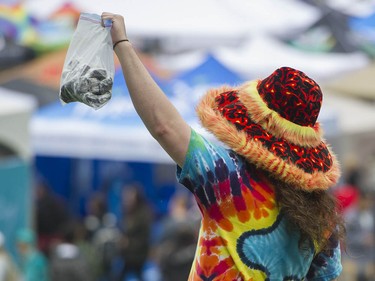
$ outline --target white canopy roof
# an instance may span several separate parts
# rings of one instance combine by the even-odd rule
[[[277,0],[188,0],[182,1],[160,0],[151,1],[143,0],[113,0],[109,1],[97,0],[70,0],[69,2],[74,4],[83,12],[100,14],[105,11],[125,15],[128,35],[131,39],[142,38],[161,39],[162,46],[168,49],[178,50],[182,47],[207,47],[226,45],[237,45],[252,34],[263,33],[270,33],[280,35],[290,34],[303,29],[319,18],[319,11],[311,6],[296,0],[285,0],[281,2]],[[40,18],[46,18],[52,12],[60,7],[67,0],[26,0],[25,3],[32,14]]]
[[[28,159],[33,155],[30,144],[29,123],[31,116],[37,105],[35,98],[0,87],[0,142],[14,150],[21,158]]]
[[[367,133],[371,132],[375,133],[375,104],[371,103],[351,97],[347,96],[343,96],[339,93],[333,91],[324,87],[322,89],[324,93],[323,102],[323,106],[331,112],[336,114],[338,122],[338,127],[340,134],[348,136],[352,136],[356,134]]]
[[[321,83],[346,72],[358,70],[369,64],[370,60],[366,55],[360,52],[354,53],[311,53],[294,48],[272,37],[264,35],[260,35],[249,39],[247,43],[238,48],[219,48],[214,52],[217,58],[228,67],[236,71],[245,77],[263,78],[268,76],[276,69],[283,66],[287,66],[302,70],[309,76]]]

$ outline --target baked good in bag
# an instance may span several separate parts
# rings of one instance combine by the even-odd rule
[[[73,60],[68,64],[70,69],[68,73],[63,73],[63,77],[69,75],[72,79],[65,79],[69,81],[62,85],[60,91],[60,97],[62,101],[66,103],[75,102],[81,102],[96,109],[100,108],[110,100],[113,83],[113,79],[110,77],[105,69],[93,68],[87,65],[80,66],[80,64],[77,60]]]

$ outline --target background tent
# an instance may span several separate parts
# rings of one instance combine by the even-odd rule
[[[350,161],[355,161],[363,172],[363,177],[361,181],[367,182],[366,173],[373,179],[373,168],[372,163],[374,163],[375,155],[375,106],[373,103],[362,100],[355,97],[345,96],[338,92],[324,86],[323,90],[325,94],[323,103],[330,108],[330,112],[335,112],[337,120],[336,126],[339,133],[328,137],[328,141],[332,146],[339,159],[342,164],[344,174]],[[363,188],[368,188],[373,189],[373,180],[371,184],[367,183]]]
[[[349,26],[349,15],[346,14],[338,10],[332,8],[323,1],[309,0],[308,2],[319,9],[321,17],[305,30],[292,36],[288,41],[292,44],[302,49],[310,51],[350,53],[353,52],[358,51],[359,47],[357,43],[353,38],[353,35]]]
[[[93,192],[98,191],[105,193],[112,201],[110,205],[113,212],[117,213],[120,207],[119,202],[121,187],[126,182],[138,182],[143,185],[147,196],[152,199],[157,209],[165,210],[165,192],[175,186],[175,179],[168,174],[162,179],[156,179],[160,169],[163,169],[165,163],[171,164],[169,157],[149,134],[134,110],[120,69],[115,74],[112,98],[105,106],[97,111],[81,103],[71,103],[64,105],[59,101],[40,108],[33,118],[31,126],[33,150],[36,152],[35,165],[40,177],[58,194],[65,198],[71,209],[78,213],[85,214],[87,201]],[[153,163],[161,163],[157,168]]]
[[[302,70],[308,75],[320,83],[327,81],[341,74],[360,69],[369,64],[370,60],[366,55],[360,52],[348,53],[326,53],[308,52],[297,49],[273,37],[265,35],[254,36],[240,47],[236,48],[230,48],[224,47],[215,49],[214,53],[218,60],[244,77],[257,77],[261,78],[266,77],[276,69],[282,66],[288,66]]]
[[[88,196],[94,190],[103,190],[113,195],[121,189],[121,183],[134,180],[141,182],[145,186],[146,194],[151,198],[158,210],[162,212],[166,210],[166,203],[175,187],[175,166],[167,154],[162,150],[157,142],[151,137],[135,112],[130,100],[121,71],[119,69],[116,73],[112,99],[108,104],[96,111],[83,104],[73,103],[62,106],[60,102],[41,108],[34,117],[32,124],[33,147],[37,155],[36,164],[39,171],[47,177],[47,181],[62,195],[67,198],[72,198],[72,208],[81,211]],[[223,84],[232,85],[237,85],[245,81],[242,77],[225,66],[213,54],[206,54],[197,65],[178,74],[168,80],[158,80],[159,85],[163,89],[180,112],[193,128],[211,138],[209,134],[201,128],[195,114],[195,106],[202,95],[209,88],[216,87]],[[321,116],[321,121],[331,135],[339,133],[336,129],[336,115],[328,110]],[[108,196],[113,199],[111,204],[115,209],[118,204],[115,199],[119,196]]]
[[[13,90],[35,98],[39,107],[49,104],[52,102],[57,101],[58,97],[58,91],[60,80],[62,70],[66,54],[66,50],[62,50],[50,53],[16,67],[11,68],[2,72],[0,76],[0,85],[5,88]]]
[[[375,23],[375,7],[370,15],[363,16],[351,17],[349,21],[349,25],[355,37],[357,43],[363,50],[374,58],[375,56],[375,37],[374,33]]]
[[[281,1],[267,0],[254,0],[250,1],[246,0],[220,0],[215,2],[224,8],[228,14],[232,14],[236,16],[237,20],[245,26],[251,35],[265,34],[282,37],[292,34],[299,33],[316,21],[321,15],[321,13],[318,9],[299,0],[285,0]]]
[[[14,155],[26,161],[30,160],[32,156],[32,153],[30,145],[30,140],[29,123],[34,110],[36,109],[36,100],[32,97],[0,87],[0,94],[1,98],[0,109],[0,144],[10,148],[14,153]]]
[[[36,154],[36,168],[57,193],[70,200],[70,204],[73,210],[84,212],[85,201],[93,191],[98,190],[111,194],[111,207],[116,208],[119,196],[113,196],[120,190],[123,182],[137,181],[144,185],[147,196],[152,199],[158,211],[166,211],[166,204],[176,185],[175,174],[175,166],[167,154],[161,149],[159,145],[150,135],[134,110],[120,68],[115,75],[112,99],[101,109],[95,110],[81,103],[71,103],[64,106],[59,102],[42,107],[33,117],[31,128],[32,132],[33,148]],[[157,80],[160,87],[164,89],[172,101],[194,128],[201,130],[195,117],[195,101],[206,88],[225,83],[239,83],[242,79],[217,61],[213,56],[207,55],[205,59],[198,65],[182,73],[167,81]]]
[[[334,92],[338,95],[344,95],[349,97],[362,99],[371,102],[375,102],[375,84],[372,82],[375,76],[375,63],[371,63],[371,64],[356,71],[351,71],[345,74],[339,76],[326,83],[326,87]]]
[[[168,161],[167,155],[159,148],[157,144],[149,134],[136,114],[129,97],[125,86],[120,92],[114,92],[109,103],[97,111],[81,103],[72,103],[64,105],[59,101],[40,109],[33,119],[32,125],[33,147],[37,155],[45,155],[92,158],[147,162],[164,162]]]
[[[195,108],[203,94],[210,88],[214,88],[223,85],[223,84],[235,86],[245,81],[242,77],[224,65],[216,58],[211,54],[205,54],[198,66],[186,70],[172,78],[165,86],[164,89],[171,99],[171,100],[183,116],[192,126],[198,130],[201,130],[197,117],[195,113]]]
[[[32,129],[34,150],[39,155],[48,155],[119,160],[128,161],[170,163],[170,158],[159,146],[155,140],[151,137],[133,108],[121,70],[119,68],[115,75],[112,98],[106,105],[97,111],[81,103],[71,103],[64,106],[59,102],[41,108],[33,118]],[[205,92],[207,88],[223,84],[237,84],[242,81],[240,77],[217,61],[213,56],[208,55],[202,63],[194,68],[178,75],[168,81],[157,80],[159,85],[167,94],[183,116],[200,130],[195,117],[195,106],[200,96]]]
[[[239,22],[234,15],[230,14],[214,0],[198,1],[200,0],[179,1],[159,0],[155,1],[137,0],[129,0],[125,1],[115,0],[111,1],[89,0],[71,0],[70,2],[83,12],[100,14],[104,11],[113,12],[126,15],[129,36],[133,41],[140,40],[158,40],[154,43],[171,50],[193,47],[206,47],[212,44],[222,44],[231,45],[238,44],[246,34],[246,27]],[[48,1],[48,4],[41,0],[32,0],[25,3],[29,10],[39,18],[45,17],[64,3],[66,1],[60,0]]]

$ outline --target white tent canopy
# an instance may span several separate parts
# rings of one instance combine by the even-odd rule
[[[116,91],[108,104],[96,111],[88,106],[78,103],[73,103],[63,106],[59,103],[43,108],[34,117],[32,123],[32,136],[34,149],[38,155],[71,157],[95,159],[109,159],[127,161],[150,162],[158,163],[171,162],[170,158],[148,132],[135,111],[122,79],[116,80]],[[238,81],[235,74],[227,69],[211,56],[206,56],[205,62],[197,65],[180,77],[176,77],[169,82],[170,86],[165,88],[172,102],[178,109],[185,119],[194,129],[203,134],[211,140],[215,140],[200,125],[194,111],[194,99],[203,94],[208,87],[217,87],[211,83],[219,83],[223,81]],[[330,136],[340,133],[337,128],[337,118],[334,112],[329,107],[324,109],[319,119]]]
[[[0,96],[1,100],[0,107],[0,142],[15,151],[17,155],[26,160],[30,159],[33,153],[32,152],[30,144],[29,123],[33,112],[36,108],[37,104],[35,98],[13,91],[4,88],[0,88]]]
[[[353,73],[358,71],[369,65],[370,60],[365,54],[358,52],[349,54],[331,53],[311,53],[296,49],[276,39],[266,35],[258,35],[246,41],[243,45],[235,48],[231,47],[222,47],[213,49],[212,52],[218,60],[228,68],[237,73],[246,80],[266,77],[279,67],[286,66],[292,67],[303,71],[319,83],[329,81],[336,77],[340,77],[342,74]],[[205,59],[205,52],[198,49],[197,51],[185,52],[181,54],[156,56],[156,59],[161,66],[172,71],[183,71],[192,67]]]
[[[324,54],[304,52],[289,46],[274,38],[274,34],[280,36],[303,29],[319,18],[320,14],[315,8],[296,0],[209,0],[201,1],[197,0],[181,1],[159,0],[152,1],[140,0],[70,0],[83,12],[102,14],[103,11],[114,12],[125,16],[128,34],[132,38],[161,39],[163,46],[172,50],[180,50],[187,47],[195,50],[199,47],[209,47],[217,59],[228,68],[238,73],[245,79],[263,78],[269,75],[278,67],[288,66],[300,69],[319,83],[339,74],[359,69],[368,64],[370,59],[362,53],[342,54]],[[123,160],[162,162],[170,161],[169,157],[149,134],[142,123],[133,118],[135,114],[129,99],[125,95],[114,102],[112,101],[100,110],[94,111],[81,104],[68,105],[69,115],[57,118],[47,115],[36,116],[32,123],[33,145],[38,154],[67,156],[89,158],[107,158]],[[67,1],[63,0],[25,0],[30,12],[44,18]],[[199,63],[205,57],[200,52],[187,54],[175,55],[168,60],[168,67],[173,70],[182,70]],[[351,128],[346,116],[336,115],[341,113],[341,108],[335,108],[339,103],[334,102],[330,110],[323,110],[321,123],[330,124],[331,128],[335,128],[338,122],[344,122],[343,132],[350,132]],[[116,120],[116,112],[126,118],[126,129],[111,121]],[[361,106],[356,117],[360,118]]]
[[[115,102],[110,102],[97,112],[83,104],[68,104],[71,110],[70,115],[52,116],[54,109],[50,110],[51,116],[45,114],[33,117],[31,129],[33,150],[40,156],[55,156],[94,159],[107,159],[125,161],[160,163],[172,163],[171,159],[155,140],[151,136],[136,115],[128,97],[118,97]],[[337,112],[337,103],[327,103],[322,110],[319,120],[323,126],[326,136],[333,137],[344,132],[348,132],[353,124],[350,119],[338,119],[346,116],[341,112]],[[211,140],[216,140],[202,128],[198,122],[193,121],[189,124],[197,131]],[[125,121],[121,124],[102,121],[111,117],[116,119],[116,115]],[[365,111],[360,108],[355,110],[359,119]],[[55,110],[59,111],[60,104],[54,104]],[[129,121],[126,121],[125,115],[129,116]]]
[[[324,95],[323,100],[323,105],[332,112],[333,112],[337,115],[338,123],[338,128],[341,134],[346,136],[350,136],[358,134],[375,132],[375,105],[372,103],[357,99],[353,97],[343,96],[340,94],[324,87],[323,88]]]
[[[110,1],[92,0],[73,0],[69,2],[74,4],[83,12],[100,14],[105,11],[120,14],[125,16],[128,35],[132,38],[163,39],[163,44],[179,44],[179,40],[184,39],[190,40],[190,44],[201,45],[202,41],[207,43],[211,40],[219,40],[229,42],[233,41],[237,42],[246,35],[247,31],[245,27],[232,15],[219,5],[213,0],[209,0],[201,1],[197,0],[181,1],[159,0],[155,1],[135,0],[114,0]],[[39,17],[46,17],[54,9],[56,9],[66,1],[60,0],[48,1],[48,4],[41,0],[30,0],[26,2],[31,13],[39,14]]]
[[[32,145],[35,152],[41,156],[53,156],[68,157],[90,159],[108,159],[122,161],[127,161],[159,163],[172,163],[171,159],[150,134],[142,123],[140,119],[136,114],[129,97],[124,95],[116,97],[99,110],[96,111],[83,104],[77,103],[66,104],[63,109],[60,103],[49,106],[48,112],[35,115],[31,123],[32,141]],[[198,124],[191,124],[197,131],[202,132],[202,130]]]
[[[278,35],[283,35],[300,31],[311,24],[320,17],[319,11],[313,7],[297,0],[283,0],[282,2],[273,0],[206,0],[202,1],[198,0],[179,1],[161,0],[152,1],[140,0],[113,0],[109,1],[95,0],[70,0],[75,6],[83,12],[100,14],[105,11],[121,14],[125,16],[128,34],[130,38],[135,39],[139,38],[146,39],[161,39],[160,44],[165,48],[173,51],[186,48],[203,47],[208,48],[221,45],[230,46],[238,45],[246,38],[254,34],[263,33]],[[52,12],[60,7],[67,0],[52,0],[47,2],[42,0],[26,0],[25,3],[32,14],[40,18],[47,18]]]
[[[309,76],[313,78],[319,82],[326,81],[343,73],[360,69],[369,64],[370,60],[365,54],[359,52],[350,54],[330,53],[311,53],[296,49],[276,39],[266,35],[259,35],[250,39],[239,48],[218,48],[215,52],[216,57],[227,66],[236,71],[245,77],[252,77],[261,78],[266,77],[276,69],[283,66],[287,66],[302,70]]]
[[[321,15],[318,9],[299,0],[285,0],[281,1],[273,0],[219,0],[215,3],[225,8],[228,13],[236,16],[252,35],[261,34],[270,34],[280,36],[290,36],[290,35],[305,29],[319,19]]]

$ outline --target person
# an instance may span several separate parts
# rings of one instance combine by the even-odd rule
[[[84,221],[88,234],[89,238],[92,239],[95,235],[103,226],[104,221],[105,221],[109,214],[105,194],[101,192],[94,192],[89,198],[87,203],[86,210],[86,215]]]
[[[236,87],[224,86],[209,90],[202,98],[196,109],[203,126],[218,139],[212,141],[189,126],[150,75],[138,57],[137,52],[127,36],[124,17],[117,14],[103,12],[102,21],[112,21],[111,34],[115,53],[118,57],[133,105],[149,132],[177,164],[177,177],[179,182],[192,192],[201,211],[202,219],[195,257],[188,280],[272,280],[334,280],[340,275],[342,268],[340,257],[340,242],[344,237],[344,225],[336,207],[336,202],[328,189],[338,181],[340,172],[336,157],[322,138],[322,131],[317,120],[322,100],[322,92],[316,82],[300,71],[289,67],[281,67],[264,79],[250,81]]]
[[[90,281],[94,280],[94,273],[96,268],[91,268],[88,259],[79,247],[77,243],[76,230],[78,226],[77,221],[73,220],[64,224],[60,231],[61,232],[60,236],[61,238],[51,250],[51,254],[49,260],[49,275],[52,281],[63,281],[67,280],[74,281]]]
[[[122,236],[120,239],[120,248],[123,264],[118,281],[123,280],[131,274],[135,274],[138,280],[143,281],[143,271],[149,255],[150,248],[152,216],[150,207],[143,192],[142,186],[137,183],[132,183],[130,184],[126,184],[123,189],[122,200],[123,207]]]
[[[94,192],[90,197],[87,203],[87,214],[84,218],[84,223],[87,240],[92,246],[96,253],[90,257],[92,263],[98,263],[95,268],[95,276],[99,276],[99,280],[106,280],[111,279],[113,258],[117,253],[115,245],[117,244],[119,233],[116,224],[116,218],[113,213],[109,212],[106,195],[104,192],[98,191],[100,192]],[[92,249],[85,248],[90,252]]]
[[[60,240],[59,233],[59,228],[67,222],[70,218],[70,216],[67,204],[56,194],[53,191],[46,181],[40,179],[36,184],[36,193],[35,212],[36,226],[35,224],[38,247],[47,258],[49,257],[50,251],[56,241]]]
[[[16,241],[18,249],[20,256],[20,267],[22,275],[22,280],[27,281],[49,281],[49,276],[48,267],[49,269],[48,261],[45,255],[37,248],[36,241],[36,236],[33,230],[29,228],[22,228],[17,232],[16,237]]]
[[[374,196],[371,192],[362,190],[358,202],[347,211],[344,215],[347,232],[347,253],[343,257],[345,280],[352,280],[361,281],[374,280],[375,274],[375,270],[374,266],[375,262],[375,215]]]
[[[191,265],[194,259],[197,234],[198,232],[195,226],[194,221],[191,217],[189,219],[189,209],[188,205],[189,201],[189,197],[187,194],[178,192],[173,195],[169,203],[169,213],[162,219],[160,236],[156,241],[156,256],[162,277],[163,281],[187,280],[189,275]]]
[[[20,281],[21,277],[18,269],[17,266],[12,257],[7,250],[5,246],[5,238],[4,234],[0,231],[0,281]]]

